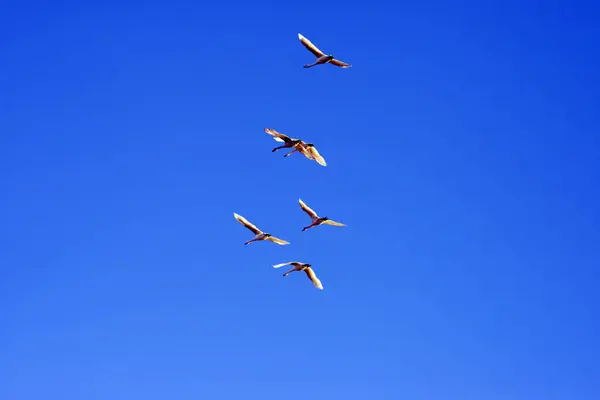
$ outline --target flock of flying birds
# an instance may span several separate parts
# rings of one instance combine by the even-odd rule
[[[315,161],[323,166],[327,165],[324,159],[312,143],[307,143],[302,140],[289,137],[270,128],[265,128],[265,132],[270,135],[278,142],[283,143],[282,145],[273,149],[272,152],[282,149],[293,149],[284,155],[284,158],[296,152],[298,152],[307,158]],[[312,53],[317,57],[317,60],[311,64],[304,65],[304,68],[308,68],[322,64],[331,64],[343,68],[349,68],[351,65],[336,59],[332,55],[328,55],[319,50],[315,45],[302,35],[298,34],[299,41]],[[252,242],[267,240],[280,245],[285,245],[290,244],[288,241],[278,238],[261,230],[241,215],[234,213],[234,216],[237,221],[255,234],[254,238],[245,242],[245,246]],[[274,265],[273,268],[278,268],[289,265],[293,266],[292,269],[283,274],[284,277],[295,271],[304,271],[315,287],[323,290],[323,285],[316,275],[310,264],[293,261]],[[321,217],[299,198],[299,203],[302,210],[311,218],[311,223],[302,229],[303,232],[309,229],[323,224],[335,226],[346,226],[345,224],[334,221],[325,216]]]

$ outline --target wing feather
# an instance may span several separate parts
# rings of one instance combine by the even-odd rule
[[[325,55],[322,51],[317,48],[312,42],[299,33],[298,32],[298,37],[303,45],[312,53],[317,57],[321,57]]]
[[[308,151],[311,156],[310,158],[318,162],[320,165],[325,166],[327,165],[324,158],[321,156],[317,149],[313,146],[311,146],[308,150]]]
[[[320,288],[318,289],[323,290],[323,287],[321,282],[317,277],[313,269],[309,267],[305,269],[305,271],[309,279],[311,280],[315,287]]]
[[[278,141],[279,142],[284,142],[286,143],[292,140],[291,138],[286,135],[280,133],[273,129],[269,128],[265,128],[265,132],[273,136],[274,140]]]
[[[351,65],[336,59],[331,59],[329,63],[342,68],[347,68],[351,67]]]
[[[278,268],[288,265],[292,264],[294,262],[284,262],[286,263],[282,263],[275,265],[273,265],[273,268]]]
[[[345,224],[338,222],[330,220],[327,220],[322,224],[326,224],[334,226],[346,226]]]
[[[254,225],[247,220],[242,216],[237,214],[238,213],[234,213],[234,216],[237,221],[250,230],[257,235],[264,233]]]
[[[289,242],[272,236],[270,236],[266,239],[280,245],[285,245],[290,244]]]
[[[299,203],[302,209],[308,214],[312,221],[319,218],[316,212],[309,207],[300,199],[299,198]]]

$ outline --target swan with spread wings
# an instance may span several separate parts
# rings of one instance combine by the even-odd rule
[[[318,48],[309,40],[305,37],[302,34],[298,33],[298,37],[302,44],[312,53],[318,58],[314,63],[304,65],[304,68],[309,68],[317,65],[330,63],[341,68],[346,68],[351,67],[351,65],[336,59],[335,59],[333,55],[327,55]]]
[[[274,243],[281,245],[285,245],[289,244],[289,242],[275,237],[268,233],[263,232],[250,222],[242,216],[234,212],[234,216],[237,221],[255,234],[255,238],[246,242],[245,241],[245,245],[255,241],[268,240]]]
[[[317,277],[314,271],[311,267],[311,264],[307,264],[298,262],[287,262],[282,264],[273,265],[273,268],[279,268],[288,265],[292,265],[293,267],[292,269],[283,274],[284,277],[295,271],[304,271],[308,277],[312,282],[314,286],[323,291],[323,287],[321,281]]]
[[[273,152],[285,148],[292,148],[294,149],[283,156],[287,157],[295,152],[299,152],[307,158],[315,161],[323,166],[327,166],[325,159],[320,154],[313,143],[307,143],[302,140],[290,137],[271,128],[265,128],[265,132],[272,136],[274,140],[275,140],[284,144],[271,150]]]
[[[346,226],[345,224],[338,222],[334,221],[327,217],[319,217],[317,213],[312,209],[305,204],[300,198],[299,203],[303,211],[305,211],[311,219],[312,223],[308,226],[305,227],[301,230],[303,231],[316,226],[324,224],[335,226]]]

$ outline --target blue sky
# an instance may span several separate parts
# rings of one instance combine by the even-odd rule
[[[413,4],[374,2],[247,3],[149,2],[142,8],[135,2],[12,3],[0,16],[0,149],[0,219],[0,398],[11,400],[63,399],[376,399],[597,399],[600,395],[598,300],[600,221],[598,90],[598,6],[588,2],[455,2],[427,0]],[[270,150],[277,145],[263,130],[266,126],[315,143],[329,165],[325,168],[297,154],[287,158]],[[297,32],[354,67],[343,70],[329,65],[302,69],[315,58],[298,42]],[[263,242],[242,245],[253,236],[233,219],[233,211],[292,244],[287,247]],[[301,272],[284,277],[270,265],[295,260],[311,263],[325,288],[319,292]],[[298,205],[299,197],[319,213],[348,224],[345,229],[326,226],[300,232],[309,221]]]

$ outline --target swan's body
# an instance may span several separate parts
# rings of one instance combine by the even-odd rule
[[[263,232],[239,214],[235,213],[234,214],[235,219],[241,224],[250,230],[255,234],[255,238],[246,242],[245,241],[245,245],[255,241],[268,240],[280,245],[285,245],[289,244],[289,242],[275,237],[268,233]]]
[[[327,55],[319,49],[309,40],[299,33],[298,32],[298,37],[303,45],[312,53],[318,58],[314,63],[304,65],[304,68],[309,68],[317,65],[324,64],[328,63],[342,68],[347,68],[351,66],[351,65],[336,59],[331,55]]]
[[[324,290],[320,280],[317,277],[314,271],[311,267],[311,264],[306,264],[298,262],[287,262],[282,264],[273,265],[273,268],[279,268],[288,265],[292,265],[293,267],[292,269],[283,274],[284,277],[295,271],[304,271],[310,280],[311,280],[315,287],[319,288],[320,290]]]
[[[319,225],[326,224],[334,226],[346,226],[345,224],[337,222],[332,220],[327,217],[319,217],[317,213],[309,207],[299,198],[299,203],[301,207],[307,214],[311,219],[312,223],[310,225],[303,228],[302,231],[304,231],[308,229]]]

